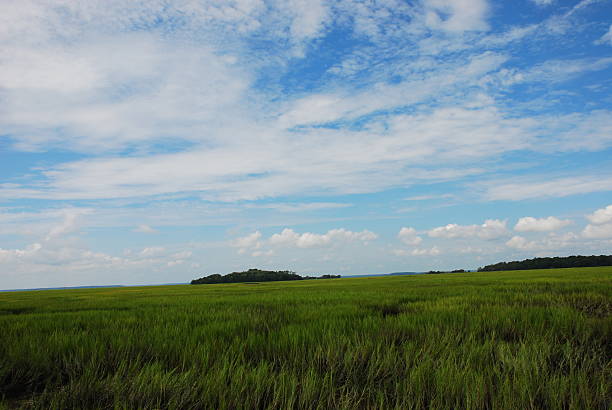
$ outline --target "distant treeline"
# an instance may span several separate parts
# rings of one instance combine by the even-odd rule
[[[307,276],[303,277],[291,271],[270,271],[255,269],[251,269],[241,272],[233,272],[225,275],[215,274],[192,280],[190,284],[206,284],[229,283],[256,282],[281,281],[301,280],[320,279],[329,279],[340,278],[340,275],[323,275],[319,277],[313,277]]]
[[[478,269],[479,272],[486,271],[524,270],[539,269],[569,268],[582,267],[612,266],[612,255],[595,255],[591,256],[580,256],[558,257],[549,257],[528,259],[520,261],[502,262],[496,264],[488,265]]]
[[[433,274],[452,273],[464,273],[467,271],[463,269],[455,269],[457,270],[447,271],[438,271],[432,270],[425,273],[429,274]]]

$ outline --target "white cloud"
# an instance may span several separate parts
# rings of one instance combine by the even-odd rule
[[[410,58],[416,70],[394,85],[382,78],[356,91],[353,87],[325,86],[313,93],[280,99],[279,106],[268,102],[270,90],[254,90],[255,73],[262,67],[240,40],[251,32],[292,48],[272,64],[283,66],[295,50],[323,34],[332,19],[353,19],[354,29],[366,33],[403,33],[415,41],[424,16],[429,16],[430,27],[446,31],[486,30],[489,5],[485,0],[426,0],[414,6],[392,2],[377,4],[340,3],[333,5],[319,1],[266,2],[248,0],[227,2],[131,2],[128,6],[115,2],[90,1],[85,4],[69,3],[61,11],[47,3],[25,1],[7,8],[0,37],[7,45],[0,76],[4,88],[2,126],[21,149],[42,149],[52,146],[105,155],[96,159],[53,165],[41,171],[35,185],[4,186],[0,196],[63,199],[101,199],[200,191],[209,198],[254,199],[321,190],[366,192],[419,182],[413,169],[398,171],[398,164],[409,163],[422,168],[430,157],[464,162],[519,149],[537,149],[541,124],[561,122],[524,118],[500,110],[491,98],[486,106],[459,107],[473,88],[482,89],[483,76],[497,72],[508,62],[509,56],[477,47],[448,59]],[[409,115],[392,115],[386,120],[372,120],[362,132],[303,129],[296,133],[287,129],[332,121],[349,121],[386,110],[431,103],[437,108],[421,107]],[[608,113],[601,112],[596,126],[583,126],[562,144],[549,144],[573,150],[577,147],[600,148],[610,143],[609,127],[603,121]],[[562,71],[583,72],[586,67],[605,67],[608,59],[552,62],[539,71],[547,73]],[[161,17],[180,17],[183,26],[172,27],[177,31],[161,37],[156,31],[130,30],[136,21],[146,27]],[[155,145],[169,141],[189,147],[170,154],[155,154]],[[567,118],[575,124],[593,124],[593,118],[586,116]],[[127,148],[136,150],[129,158],[118,158],[112,154]],[[413,18],[391,26],[395,12]],[[459,163],[453,173],[463,177]],[[431,41],[444,43],[438,36]]]
[[[459,89],[473,85],[480,81],[485,74],[495,71],[508,60],[507,56],[491,52],[485,52],[471,56],[465,60],[441,65],[434,71],[425,76],[421,74],[398,84],[390,84],[378,83],[358,93],[352,90],[339,90],[333,93],[328,92],[309,95],[291,102],[279,118],[279,124],[284,127],[289,128],[299,125],[323,124],[340,120],[354,119],[377,111],[390,109],[399,106],[405,106],[429,101],[433,98],[446,94],[452,89]]]
[[[37,253],[42,249],[42,245],[39,243],[34,243],[30,245],[23,249],[4,249],[0,248],[0,261],[4,263],[12,262],[12,261],[20,259],[26,259],[31,257]]]
[[[291,229],[285,227],[281,233],[273,234],[269,240],[270,244],[275,245],[287,245],[296,244],[300,237],[301,236]]]
[[[235,129],[232,137],[208,148],[200,147],[177,153],[136,156],[121,158],[112,157],[84,160],[61,164],[43,171],[43,179],[32,187],[9,184],[0,187],[0,197],[11,198],[97,199],[133,197],[198,191],[208,199],[238,200],[322,192],[351,193],[380,191],[391,187],[435,180],[450,180],[481,173],[484,169],[465,166],[471,162],[519,149],[556,150],[601,149],[612,144],[612,117],[604,112],[555,118],[506,119],[501,111],[485,101],[483,106],[468,108],[439,108],[432,111],[391,116],[386,122],[386,129],[354,131],[317,129],[305,129],[294,135],[287,131],[255,127],[251,130]],[[496,182],[486,195],[492,199],[505,199],[515,191],[514,187],[503,191]],[[433,156],[448,165],[447,169],[428,170],[427,166]],[[590,185],[578,180],[574,188],[583,191],[591,185],[606,185],[605,179],[599,178]],[[536,188],[534,194],[554,196],[556,191]],[[540,133],[555,133],[552,138],[536,138]],[[525,191],[530,184],[516,184],[516,188]],[[412,167],[397,168],[400,163],[409,163]],[[559,192],[571,192],[572,186]]]
[[[607,207],[600,209],[596,210],[593,214],[587,216],[587,217],[591,223],[596,225],[600,224],[604,224],[612,222],[612,205],[608,205]]]
[[[93,251],[76,242],[67,242],[59,243],[52,242],[36,242],[19,249],[0,249],[0,262],[5,269],[0,280],[0,288],[60,286],[73,286],[89,284],[107,285],[118,283],[153,283],[160,282],[160,276],[155,277],[155,272],[163,271],[167,275],[173,272],[173,268],[184,264],[191,256],[191,251],[186,250],[170,254],[162,247],[150,247],[134,252],[127,250],[121,257],[102,252]]]
[[[343,228],[330,230],[324,234],[317,234],[308,232],[299,234],[289,228],[285,228],[281,233],[273,234],[269,240],[269,244],[277,246],[291,246],[301,248],[309,248],[329,246],[339,243],[357,241],[363,242],[365,244],[379,237],[372,232],[366,230],[359,232],[350,231]]]
[[[582,0],[577,4],[564,15],[564,17],[568,17],[580,10],[595,3],[602,1],[603,0]]]
[[[604,174],[598,174],[596,175],[590,175],[571,177],[558,177],[542,178],[541,180],[529,179],[525,179],[518,181],[516,177],[511,181],[489,181],[480,185],[485,187],[484,197],[489,200],[511,200],[516,201],[528,199],[555,197],[562,197],[593,192],[612,191],[612,176]]]
[[[89,250],[75,247],[46,245],[39,243],[29,245],[24,249],[18,249],[8,250],[0,249],[0,260],[8,266],[10,266],[15,273],[34,273],[55,270],[75,271],[93,269],[127,263],[128,260],[121,258],[112,256],[99,252],[93,252]]]
[[[514,230],[522,232],[544,232],[557,230],[570,224],[571,224],[571,220],[561,220],[553,216],[550,216],[546,218],[540,218],[526,217],[520,218],[514,228]]]
[[[142,224],[132,230],[135,232],[151,234],[159,232],[158,231],[150,226],[145,224]]]
[[[330,12],[326,3],[322,0],[290,0],[285,3],[287,8],[293,16],[290,27],[291,39],[296,43],[295,54],[300,57],[304,57],[305,51],[306,41],[320,36],[329,17]],[[281,5],[286,2],[280,1]]]
[[[246,130],[237,133],[246,138],[240,143],[229,140],[212,149],[196,149],[185,152],[125,158],[104,158],[66,163],[44,171],[45,188],[32,188],[9,185],[0,188],[0,197],[20,197],[76,199],[120,198],[186,192],[201,192],[208,197],[231,200],[259,198],[309,192],[335,191],[339,193],[372,192],[399,185],[439,179],[453,179],[484,171],[478,168],[458,166],[463,163],[517,149],[527,149],[535,142],[530,137],[538,123],[531,120],[505,120],[497,109],[488,107],[477,109],[439,109],[429,113],[396,116],[390,120],[388,131],[381,134],[369,131],[355,132],[336,130],[305,130],[297,140],[282,132],[277,135],[255,128],[247,139]],[[585,134],[593,136],[592,147],[600,147],[612,142],[604,127]],[[426,166],[426,158],[435,157],[457,167],[432,171],[418,167]],[[398,162],[413,163],[415,168],[397,169]],[[563,142],[570,149],[571,141],[577,141],[577,134]],[[491,194],[497,199],[499,187],[493,187]],[[577,186],[584,190],[587,185],[578,182]],[[538,195],[549,191],[537,189]],[[593,118],[580,118],[587,122]],[[582,138],[583,144],[590,138]]]
[[[50,230],[45,238],[46,241],[49,241],[63,235],[77,231],[80,226],[79,223],[80,216],[88,214],[92,211],[90,209],[72,208],[66,208],[61,211],[64,217],[62,222],[60,224],[55,226]]]
[[[569,248],[578,249],[585,246],[585,244],[580,242],[578,236],[572,232],[568,232],[563,234],[559,234],[551,233],[544,237],[537,238],[533,241],[521,236],[514,236],[505,243],[507,247],[525,251],[560,251]]]
[[[400,240],[407,245],[416,246],[422,242],[422,238],[418,236],[417,232],[414,228],[410,227],[402,227],[397,235]]]
[[[351,206],[340,202],[310,202],[316,198],[359,193],[374,193],[396,187],[422,193],[413,185],[477,179],[515,165],[514,152],[527,153],[523,158],[586,151],[604,151],[612,146],[612,116],[603,99],[560,107],[578,107],[579,112],[544,110],[534,103],[526,110],[511,97],[513,86],[560,89],[572,85],[564,82],[598,70],[596,80],[612,66],[611,58],[572,58],[572,51],[548,61],[526,59],[520,50],[544,48],[550,39],[571,43],[587,30],[570,16],[595,2],[583,0],[567,13],[525,26],[498,26],[491,3],[485,0],[353,1],[258,0],[196,1],[134,0],[42,1],[6,1],[0,17],[0,125],[10,153],[21,150],[48,152],[48,159],[0,184],[0,200],[37,199],[77,203],[91,200],[96,211],[49,209],[38,212],[11,210],[0,211],[0,235],[27,235],[27,241],[0,251],[1,256],[34,271],[70,270],[141,266],[186,267],[190,252],[142,243],[121,257],[86,249],[74,234],[88,227],[119,227],[152,234],[160,226],[197,224],[281,226],[330,222],[307,212]],[[488,200],[511,200],[561,196],[612,190],[611,177],[602,175],[528,177],[481,183],[479,192]],[[355,232],[327,227],[320,233],[284,230],[266,239],[258,231],[231,242],[244,256],[265,257],[285,246],[301,249],[332,248],[338,243],[365,243],[377,237],[370,231]],[[452,225],[431,229],[430,238],[466,238],[459,244],[466,249],[492,249],[496,243],[477,241],[508,235],[504,221],[491,220],[482,225]],[[591,219],[580,240],[606,238],[609,220]],[[513,245],[543,249],[563,245],[560,237],[517,239]],[[334,29],[356,41],[332,56],[326,47],[340,45],[322,38]],[[406,226],[397,237],[411,247],[422,246],[422,238]],[[253,213],[262,208],[276,211],[273,219],[254,221]],[[404,250],[406,255],[435,255],[438,247]],[[603,35],[597,44],[612,44],[612,26],[585,41]],[[281,203],[250,202],[264,198],[283,198]],[[457,201],[482,199],[461,193],[454,197]],[[435,199],[432,195],[413,197],[409,200]],[[132,209],[118,203],[140,203]],[[573,28],[576,36],[560,36]],[[529,222],[543,229],[545,221]],[[590,25],[589,35],[602,26]],[[43,201],[27,201],[32,208]],[[532,0],[543,5],[554,0]]]
[[[529,241],[525,238],[521,236],[513,236],[511,239],[506,242],[506,244],[508,247],[517,249],[522,250],[532,250],[538,248],[537,243],[533,241]]]
[[[476,30],[487,30],[488,26],[486,19],[489,7],[487,0],[424,0],[425,14],[425,23],[431,28],[436,29],[440,29],[452,32],[458,32]]]
[[[586,238],[595,239],[601,239],[612,238],[612,223],[604,223],[602,224],[588,224],[582,232],[582,236]]]
[[[174,141],[180,140],[201,142],[208,139],[203,129],[242,111],[237,105],[249,82],[248,76],[235,66],[207,49],[197,49],[167,44],[150,35],[142,34],[98,41],[92,44],[76,44],[77,49],[7,50],[8,57],[0,66],[0,88],[4,88],[3,99],[5,107],[1,123],[17,142],[17,147],[24,150],[35,150],[55,145],[86,152],[101,152],[120,149],[137,144],[143,148],[167,139],[171,134]],[[124,93],[117,93],[126,84],[134,84],[134,88]]]
[[[508,231],[506,227],[506,221],[490,219],[485,221],[482,225],[467,225],[449,224],[445,226],[438,227],[431,229],[428,233],[429,236],[435,238],[468,238],[495,239],[507,235]]]
[[[505,85],[533,82],[560,82],[569,80],[590,71],[599,71],[604,70],[612,64],[612,58],[605,57],[603,58],[587,58],[567,60],[548,60],[543,63],[523,71],[516,71],[514,72],[501,70],[499,73],[505,77],[501,82]]]
[[[245,249],[254,248],[256,249],[261,247],[260,238],[261,240],[262,235],[258,230],[252,233],[243,237],[238,238],[232,241],[232,246],[240,248],[239,252],[243,253],[247,250]]]

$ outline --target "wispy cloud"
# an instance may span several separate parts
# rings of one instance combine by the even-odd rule
[[[612,190],[612,177],[605,175],[584,175],[586,176],[546,178],[539,179],[527,178],[517,178],[513,181],[506,180],[502,181],[490,181],[481,185],[485,189],[484,196],[490,200],[510,200],[515,201],[529,199],[559,197]]]
[[[596,44],[605,44],[612,45],[612,26],[611,24],[607,32],[600,38],[596,41]]]

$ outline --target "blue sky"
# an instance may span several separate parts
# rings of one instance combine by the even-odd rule
[[[305,274],[357,274],[465,268],[472,269],[494,262],[538,256],[611,253],[612,238],[612,2],[603,0],[437,0],[403,1],[235,0],[129,1],[20,0],[3,2],[0,26],[0,288],[183,282],[204,275],[252,268],[290,269]]]

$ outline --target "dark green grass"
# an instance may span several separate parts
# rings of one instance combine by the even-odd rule
[[[0,293],[0,408],[70,408],[264,408],[531,409],[607,409],[611,407],[612,337],[612,268],[596,268],[406,276],[250,284],[205,285]]]

